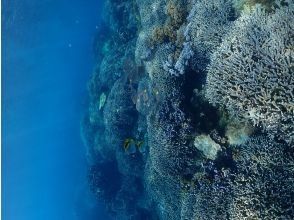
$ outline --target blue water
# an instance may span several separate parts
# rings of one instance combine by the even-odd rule
[[[86,83],[90,76],[94,64],[92,46],[100,16],[102,2],[98,0],[3,0],[2,5],[2,126],[2,220],[36,220],[107,219],[102,205],[96,203],[87,189],[85,152],[80,137],[80,119],[86,105]]]

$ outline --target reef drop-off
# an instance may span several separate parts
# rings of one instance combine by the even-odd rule
[[[281,219],[294,219],[294,153],[293,149],[294,97],[294,80],[293,76],[294,56],[294,2],[285,0],[269,1],[253,0],[106,0],[103,19],[95,40],[95,48],[96,65],[88,85],[90,101],[88,110],[82,121],[82,132],[89,163],[89,184],[94,194],[105,203],[110,214],[116,219],[154,219],[185,220],[198,219],[202,220]]]

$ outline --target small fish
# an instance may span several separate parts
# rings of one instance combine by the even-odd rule
[[[137,141],[136,144],[137,148],[139,149],[143,146],[144,142],[145,141]]]
[[[135,140],[131,138],[127,138],[127,140],[126,138],[123,145],[125,152],[131,153],[129,154],[133,154],[136,153],[137,150],[142,153],[146,152],[145,151],[145,144],[143,140]]]
[[[133,140],[129,138],[127,138],[124,143],[124,149],[127,150],[128,150],[128,149],[130,145]]]
[[[128,138],[124,141],[124,145],[123,146],[125,151],[127,151],[129,149],[130,145],[130,144],[134,142],[134,140],[130,138]]]
[[[140,153],[144,153],[146,150],[145,142],[143,141],[137,141],[136,145],[138,150]]]

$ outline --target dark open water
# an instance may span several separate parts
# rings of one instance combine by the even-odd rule
[[[86,181],[86,166],[85,153],[80,137],[80,120],[86,101],[86,83],[91,73],[94,62],[92,48],[93,40],[99,20],[102,2],[98,0],[41,0],[3,0],[2,6],[2,132],[2,220],[38,220],[105,219],[103,207],[98,204],[88,195]]]

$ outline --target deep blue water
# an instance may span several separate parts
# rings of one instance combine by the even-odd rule
[[[3,0],[2,5],[2,220],[33,220],[60,219],[64,220],[79,219],[107,219],[104,213],[104,207],[96,203],[87,191],[85,150],[80,138],[80,119],[86,105],[86,83],[90,76],[94,64],[92,47],[94,37],[99,20],[102,2],[98,0]]]

